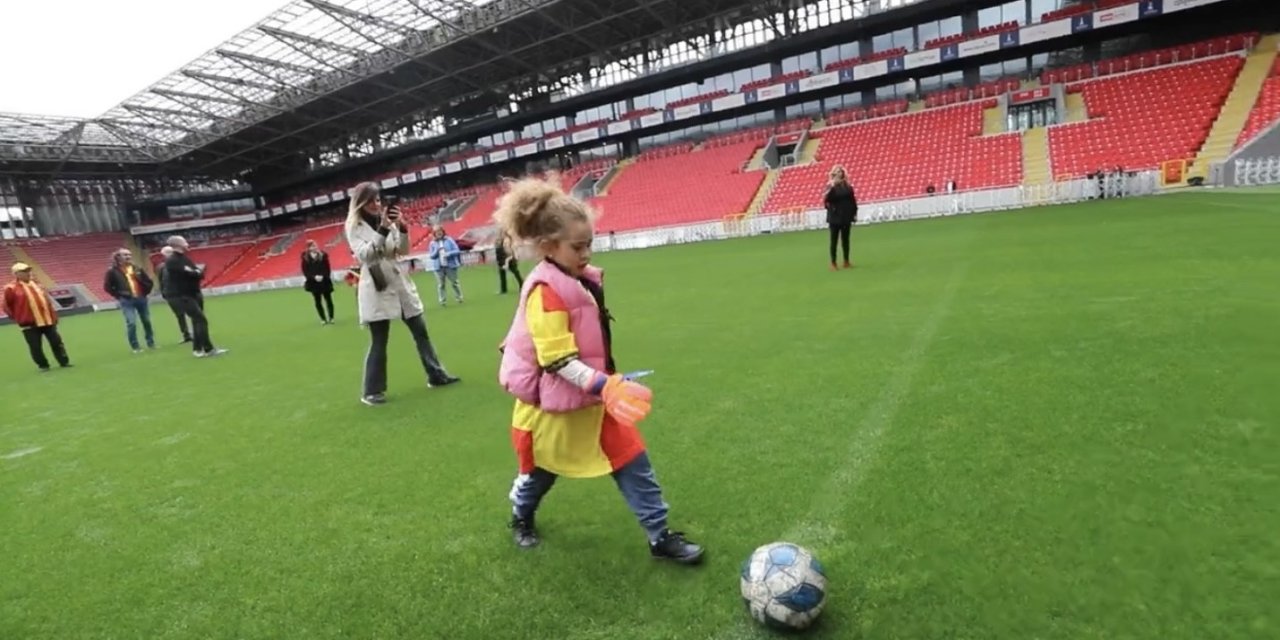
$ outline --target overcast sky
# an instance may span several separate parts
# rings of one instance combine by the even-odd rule
[[[79,117],[96,117],[285,5],[287,0],[0,0],[0,111]]]

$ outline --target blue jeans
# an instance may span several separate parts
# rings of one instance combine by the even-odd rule
[[[646,532],[651,543],[657,541],[667,530],[668,505],[664,500],[653,468],[646,451],[627,464],[611,474],[623,497]],[[536,467],[531,474],[521,474],[515,479],[509,496],[513,505],[513,515],[520,519],[531,520],[542,499],[554,484],[558,475]]]
[[[119,304],[124,316],[128,341],[132,349],[136,350],[140,348],[137,336],[137,321],[141,320],[144,330],[145,339],[148,347],[155,347],[154,335],[150,317],[148,300],[144,297],[128,298],[120,299]]]

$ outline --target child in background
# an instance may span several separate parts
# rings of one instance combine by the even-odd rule
[[[652,393],[647,387],[616,373],[611,348],[610,318],[604,300],[602,269],[591,266],[592,217],[585,205],[546,181],[527,179],[515,184],[502,199],[494,217],[500,229],[518,240],[533,242],[542,259],[525,279],[517,312],[502,347],[499,381],[516,399],[512,422],[512,438],[520,470],[509,495],[514,507],[510,526],[517,545],[526,549],[540,542],[534,521],[537,508],[558,477],[587,478],[610,474],[648,535],[651,556],[691,565],[700,562],[704,549],[666,526],[668,509],[636,424],[648,415]]]

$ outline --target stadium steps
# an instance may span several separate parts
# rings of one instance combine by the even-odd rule
[[[780,169],[769,169],[764,179],[757,190],[746,212],[747,216],[751,216],[758,215],[762,210],[774,186],[777,182],[780,174]]]
[[[917,100],[915,101],[909,102],[907,111],[909,113],[922,111],[926,108],[923,100]]]
[[[1065,122],[1070,123],[1087,121],[1087,111],[1083,95],[1082,93],[1067,93],[1065,97]]]
[[[746,171],[754,171],[764,169],[764,158],[767,147],[767,145],[756,150],[746,167]]]
[[[596,196],[603,196],[608,195],[609,187],[626,168],[635,162],[634,158],[627,158],[620,161],[601,178],[595,186],[595,190]]]
[[[821,143],[821,138],[809,137],[805,142],[800,151],[799,157],[797,161],[798,165],[810,164],[816,160],[816,155]]]
[[[441,211],[438,217],[438,222],[442,223],[457,220],[462,212],[471,206],[478,198],[474,195],[470,195],[450,201]]]
[[[47,288],[55,287],[56,283],[53,280],[31,256],[22,247],[15,245],[6,245],[14,259],[7,266],[9,266],[16,262],[24,262],[32,267],[32,276],[38,283]]]
[[[983,110],[983,135],[989,135],[1007,133],[1006,125],[1004,115],[1004,111],[998,103],[996,106],[989,108]]]
[[[337,246],[345,242],[345,223],[338,227],[334,235],[326,242],[322,243],[322,247],[327,250]]]
[[[1231,153],[1240,134],[1248,120],[1250,113],[1275,62],[1280,35],[1272,34],[1262,38],[1252,52],[1248,54],[1232,88],[1195,159],[1189,175],[1206,177],[1212,164],[1223,160]]]
[[[1042,86],[1040,78],[1038,76],[1036,77],[1029,78],[1021,81],[1020,89],[1025,90],[1038,88]]]
[[[814,119],[810,127],[810,132],[820,130],[826,128],[827,124],[825,116]]]
[[[302,231],[294,231],[281,236],[268,252],[269,256],[281,255],[287,251],[302,234]]]
[[[1029,185],[1046,184],[1052,181],[1052,175],[1050,163],[1048,132],[1047,128],[1039,127],[1024,131],[1022,135],[1023,177],[1023,185]]]

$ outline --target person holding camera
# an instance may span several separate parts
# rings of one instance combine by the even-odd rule
[[[407,255],[410,248],[408,228],[401,219],[400,212],[393,202],[384,205],[378,184],[366,181],[356,186],[351,196],[345,230],[346,240],[361,269],[356,287],[360,323],[369,327],[371,344],[365,359],[361,403],[372,406],[384,404],[387,385],[387,350],[391,319],[399,318],[406,324],[413,338],[430,387],[450,385],[461,380],[448,372],[440,362],[428,335],[424,314],[424,308],[416,287],[406,270],[398,263],[398,259]]]

